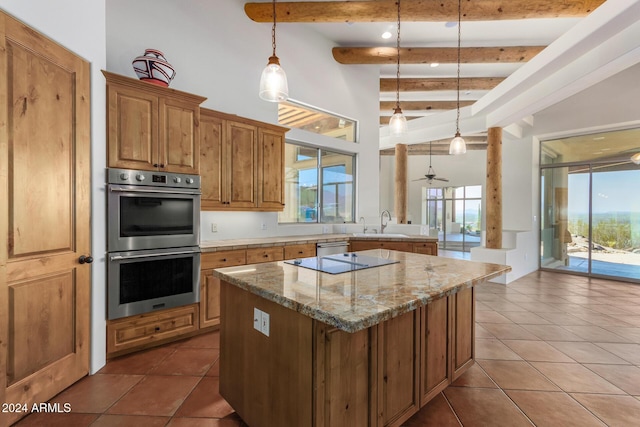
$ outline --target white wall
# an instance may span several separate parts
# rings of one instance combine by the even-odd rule
[[[0,7],[4,10],[90,62],[91,66],[91,112],[92,200],[92,254],[95,260],[92,265],[91,326],[92,333],[91,348],[91,373],[95,372],[105,364],[106,344],[105,334],[106,290],[105,249],[106,245],[105,228],[105,195],[104,191],[106,139],[105,135],[106,123],[106,100],[104,80],[100,70],[106,68],[105,19],[105,0],[84,1],[80,0],[58,0],[54,2],[45,0],[0,0]]]
[[[172,88],[209,97],[202,106],[270,123],[277,123],[277,105],[260,100],[257,93],[260,74],[271,54],[271,24],[258,24],[247,18],[243,10],[244,0],[211,1],[205,0],[172,1],[168,0],[109,0],[107,11],[107,70],[134,78],[131,60],[144,52],[145,48],[159,48],[176,70],[176,76],[171,84]],[[360,144],[336,142],[329,138],[298,130],[287,132],[287,139],[310,142],[319,146],[338,149],[358,154],[357,198],[360,212],[378,212],[378,161],[379,71],[376,66],[347,66],[339,64],[333,59],[331,50],[334,45],[322,36],[298,24],[277,24],[277,53],[287,74],[291,98],[358,120],[360,124]],[[202,217],[202,240],[209,240],[322,232],[322,226],[277,226],[277,213],[245,213],[203,212]],[[217,223],[219,232],[211,233],[211,223]],[[262,223],[267,224],[267,230],[262,230]]]

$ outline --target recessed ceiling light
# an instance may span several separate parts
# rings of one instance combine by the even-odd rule
[[[386,31],[380,36],[384,39],[388,39],[391,38],[392,34],[388,31]]]
[[[432,63],[431,62],[430,67],[434,68],[439,66],[441,64],[437,63]]]

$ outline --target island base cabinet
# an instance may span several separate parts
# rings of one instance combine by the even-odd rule
[[[315,320],[221,280],[221,320],[220,393],[250,427],[276,426],[319,427],[399,427],[408,419],[473,364],[473,289],[469,288],[355,333],[349,333]],[[268,336],[254,328],[254,308],[270,315]]]
[[[220,393],[250,427],[286,426],[312,427],[312,334],[313,320],[294,311],[221,281],[221,325],[220,329],[221,351]],[[254,328],[254,308],[269,315],[268,336]]]

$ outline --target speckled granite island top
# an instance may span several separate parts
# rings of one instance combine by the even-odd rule
[[[224,281],[317,320],[336,327],[347,332],[356,332],[415,309],[432,301],[511,271],[509,266],[468,261],[404,252],[377,249],[359,252],[365,255],[400,261],[398,263],[346,273],[333,275],[295,266],[282,261],[217,269],[213,274]]]

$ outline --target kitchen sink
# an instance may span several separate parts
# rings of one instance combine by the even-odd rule
[[[408,237],[407,235],[403,234],[386,233],[380,234],[357,233],[352,233],[354,237],[360,237],[376,239],[385,237],[396,238]]]

